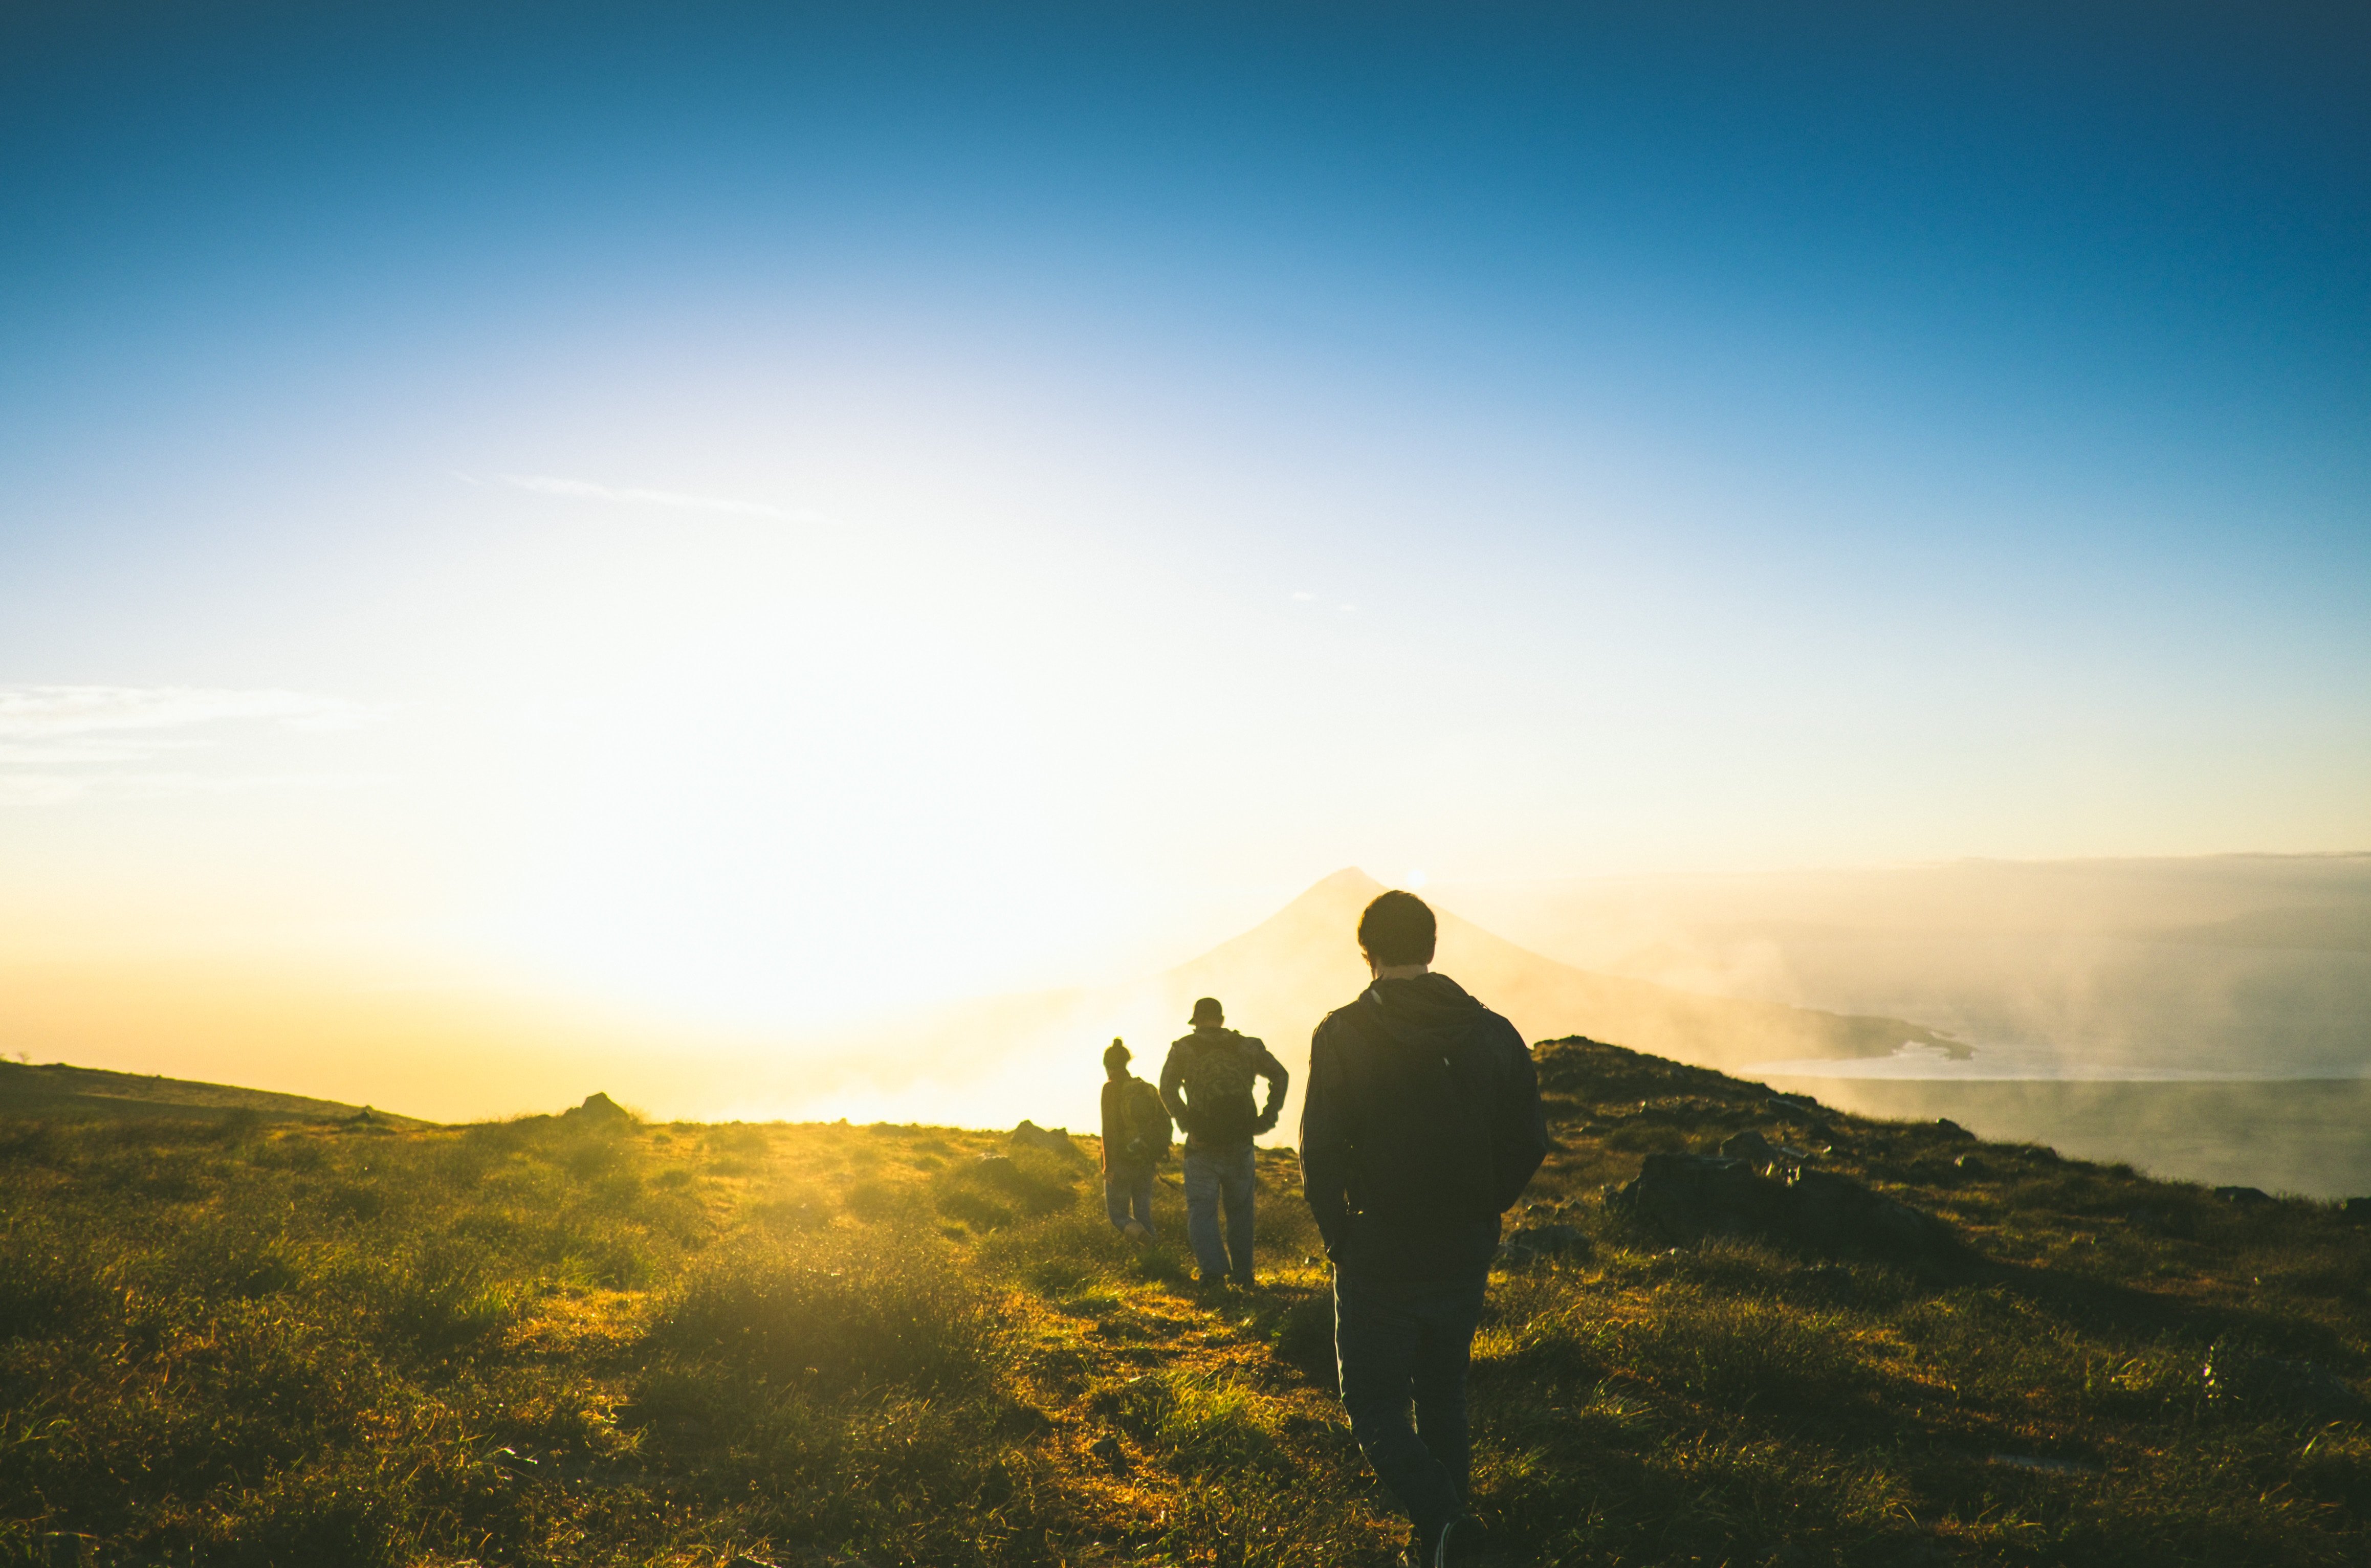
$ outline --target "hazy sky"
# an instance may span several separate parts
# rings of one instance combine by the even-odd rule
[[[450,968],[747,1026],[1172,962],[1344,864],[1396,881],[1925,859],[2371,847],[2371,17],[2360,6],[12,6],[0,22],[0,934],[16,952],[285,951]]]

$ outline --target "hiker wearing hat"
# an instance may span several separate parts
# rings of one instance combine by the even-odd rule
[[[1230,1282],[1246,1288],[1254,1284],[1255,1136],[1276,1126],[1289,1082],[1288,1072],[1259,1040],[1225,1028],[1223,1010],[1218,999],[1205,997],[1195,1003],[1191,1017],[1193,1032],[1173,1043],[1159,1080],[1162,1098],[1186,1136],[1184,1167],[1188,1237],[1205,1286]],[[1268,1085],[1265,1107],[1255,1106],[1254,1079],[1265,1078]],[[1220,1213],[1223,1203],[1226,1228],[1222,1247]]]
[[[1156,1169],[1168,1153],[1171,1141],[1171,1117],[1157,1089],[1128,1070],[1132,1053],[1116,1037],[1103,1055],[1107,1076],[1101,1101],[1103,1167],[1107,1214],[1113,1226],[1138,1242],[1151,1240],[1154,1234],[1151,1205]]]
[[[1305,1194],[1334,1270],[1338,1387],[1354,1436],[1379,1477],[1413,1520],[1418,1562],[1446,1568],[1492,1561],[1488,1532],[1467,1511],[1469,1450],[1465,1378],[1502,1220],[1544,1159],[1548,1141],[1534,1063],[1519,1031],[1446,976],[1431,972],[1438,926],[1432,911],[1412,894],[1393,890],[1372,900],[1356,931],[1373,982],[1354,1002],[1329,1014],[1314,1032],[1299,1146]]]

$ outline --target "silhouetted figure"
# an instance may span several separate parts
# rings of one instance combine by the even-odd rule
[[[1184,1165],[1188,1237],[1205,1286],[1231,1281],[1244,1287],[1253,1286],[1255,1164],[1253,1137],[1276,1126],[1290,1077],[1260,1040],[1223,1028],[1224,1012],[1218,999],[1204,997],[1195,1003],[1191,1017],[1194,1032],[1174,1042],[1162,1072],[1160,1092],[1186,1137]],[[1255,1106],[1254,1081],[1264,1077],[1269,1084],[1265,1107]],[[1226,1222],[1222,1247],[1220,1215],[1222,1203]]]
[[[1107,1213],[1113,1225],[1136,1240],[1150,1240],[1153,1237],[1152,1200],[1155,1174],[1171,1144],[1171,1117],[1157,1088],[1128,1071],[1132,1053],[1116,1037],[1102,1057],[1108,1076],[1101,1100],[1103,1167]]]
[[[1356,1437],[1380,1478],[1413,1519],[1425,1564],[1476,1562],[1486,1545],[1482,1527],[1464,1512],[1470,1459],[1464,1382],[1501,1220],[1544,1159],[1548,1141],[1535,1068],[1519,1032],[1445,976],[1429,973],[1438,931],[1432,911],[1413,894],[1394,890],[1372,900],[1357,928],[1374,982],[1355,1002],[1328,1015],[1314,1032],[1300,1140],[1304,1190],[1334,1270],[1340,1392]]]

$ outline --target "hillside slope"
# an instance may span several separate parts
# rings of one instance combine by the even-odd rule
[[[39,1065],[0,1062],[0,1116],[182,1117],[214,1119],[240,1113],[270,1120],[346,1121],[369,1111],[370,1117],[398,1126],[422,1127],[431,1124],[368,1108],[294,1095],[223,1085],[75,1066],[63,1063]]]
[[[746,1555],[778,1564],[1386,1568],[1403,1544],[1331,1397],[1328,1285],[1283,1150],[1262,1153],[1261,1290],[1205,1296],[1187,1285],[1174,1169],[1159,1188],[1160,1242],[1136,1251],[1104,1221],[1088,1143],[1066,1158],[995,1134],[917,1126],[645,1124],[590,1115],[445,1128],[121,1119],[0,1124],[0,1562],[723,1566]],[[1576,1039],[1539,1048],[1557,1144],[1516,1223],[1566,1228],[1556,1250],[1498,1273],[1476,1350],[1477,1501],[1534,1564],[2338,1568],[2371,1558],[2371,1452],[2363,1397],[2371,1362],[2371,1235],[2329,1205],[2241,1202],[1937,1126],[1855,1119],[1702,1069]],[[1962,1244],[1946,1262],[1898,1265],[1750,1236],[1678,1236],[1608,1207],[1598,1195],[1656,1153],[1701,1150],[1749,1130],[1947,1223]]]

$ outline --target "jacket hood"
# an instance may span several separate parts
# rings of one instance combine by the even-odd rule
[[[1430,974],[1413,977],[1374,981],[1359,1002],[1393,1039],[1411,1043],[1440,1035],[1463,1033],[1486,1011],[1483,1005],[1445,974]]]

